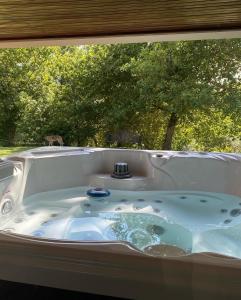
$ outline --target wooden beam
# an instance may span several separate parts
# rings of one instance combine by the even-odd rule
[[[0,48],[19,48],[30,47],[53,46],[65,46],[69,45],[75,46],[79,45],[102,44],[132,43],[157,42],[170,41],[191,40],[218,39],[235,38],[241,38],[241,30],[231,30],[227,31],[215,31],[193,32],[176,32],[161,34],[145,34],[117,35],[85,37],[63,38],[59,38],[25,39],[4,40],[0,40]]]
[[[61,39],[70,38],[102,37],[128,35],[159,34],[185,32],[212,31],[241,29],[241,0],[125,0],[13,0],[0,0],[0,41],[29,40],[41,40],[55,38]]]

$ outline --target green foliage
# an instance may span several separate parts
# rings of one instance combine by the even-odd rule
[[[141,137],[142,147],[150,149],[162,149],[212,151],[240,151],[241,129],[241,87],[240,83],[241,51],[241,40],[200,41],[144,44],[106,45],[71,47],[50,47],[30,49],[0,49],[0,145],[23,144],[44,144],[44,135],[62,135],[65,145],[75,145],[106,146],[106,134],[113,134],[124,131]],[[138,147],[131,142],[112,143],[114,146]]]
[[[141,102],[145,104],[149,111],[159,110],[170,118],[167,122],[167,126],[165,138],[163,145],[164,149],[170,149],[175,130],[178,123],[183,123],[183,120],[192,119],[196,111],[209,113],[210,109],[218,107],[223,110],[226,109],[229,113],[240,114],[240,100],[239,89],[237,89],[238,79],[237,75],[240,69],[240,52],[241,45],[239,40],[220,41],[204,41],[161,43],[151,44],[144,48],[140,55],[137,59],[133,59],[133,72],[138,79],[137,83],[139,87]]]

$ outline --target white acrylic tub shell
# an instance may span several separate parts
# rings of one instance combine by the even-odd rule
[[[240,250],[241,202],[241,154],[134,150],[121,149],[53,147],[45,147],[27,151],[10,157],[0,162],[0,211],[6,202],[10,201],[12,206],[9,212],[0,216],[0,275],[1,279],[108,295],[119,297],[141,299],[201,299],[227,299],[240,299],[241,293],[238,282],[241,276]],[[114,162],[127,162],[133,177],[128,179],[114,179],[110,175],[113,171]],[[98,187],[110,189],[111,197],[101,202],[86,197],[87,187]],[[128,230],[122,228],[124,219]],[[148,223],[152,219],[152,228]],[[116,226],[121,229],[116,233]],[[46,220],[47,215],[52,218]]]

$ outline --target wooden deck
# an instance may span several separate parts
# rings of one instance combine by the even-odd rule
[[[113,300],[120,300],[120,298],[106,297],[104,296],[94,295],[83,293],[69,291],[51,288],[36,286],[24,284],[8,282],[9,281],[0,281],[0,300],[9,300],[22,299],[26,300],[30,299],[35,300],[53,299],[74,300],[76,299],[81,300],[81,299],[88,300],[92,299]]]

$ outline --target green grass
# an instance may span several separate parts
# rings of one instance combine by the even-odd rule
[[[18,147],[0,147],[0,157],[2,157],[10,155],[14,153],[15,153],[27,150],[33,148],[31,147],[26,147],[20,146]]]

